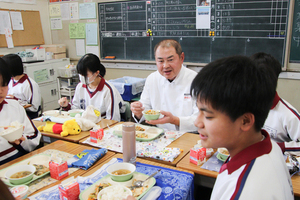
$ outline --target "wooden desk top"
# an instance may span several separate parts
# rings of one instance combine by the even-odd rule
[[[187,172],[193,174],[194,176],[194,172],[190,171],[192,170],[187,170],[178,168],[171,166],[159,163],[146,160],[145,159],[137,158],[137,162],[143,163],[151,165],[159,166],[176,170],[181,171]],[[97,171],[97,170],[105,164],[109,162],[112,158],[122,158],[123,160],[123,155],[118,153],[119,154],[116,154],[108,159],[104,162],[99,165],[97,165],[97,168],[92,168],[94,169],[89,170],[81,176],[83,176],[85,177],[90,175]]]
[[[88,131],[82,131],[80,134],[76,135],[69,135],[65,137],[63,137],[59,134],[56,134],[48,132],[42,132],[40,133],[44,136],[48,136],[49,137],[58,139],[72,142],[77,143],[79,143],[79,141],[90,136],[90,132]],[[105,128],[106,128],[108,124],[109,126],[114,124],[118,123],[118,121],[105,119],[103,119],[96,125],[100,125],[100,127],[104,129]],[[45,123],[47,122],[36,121],[38,120],[32,120],[32,121],[36,127],[47,124]]]
[[[49,149],[54,149],[76,155],[86,149],[92,149],[92,147],[88,147],[83,145],[77,144],[70,142],[59,140],[58,140],[37,150],[36,150],[16,159],[0,166],[0,170],[26,159],[29,158],[34,155],[39,154]],[[96,168],[96,171],[99,167],[97,166],[102,163],[106,160],[112,157],[115,153],[108,151],[104,157],[103,157],[95,163],[92,167],[87,170],[79,169],[71,174],[67,177],[63,179],[49,185],[31,194],[32,195],[49,188],[59,184],[62,181],[70,177],[70,176],[74,176],[75,177],[80,176],[88,171],[93,169]]]

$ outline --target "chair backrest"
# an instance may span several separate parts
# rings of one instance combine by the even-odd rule
[[[123,113],[121,113],[121,120],[124,121],[131,121],[131,114],[130,103],[126,101],[124,101],[124,103],[126,107],[125,112]]]

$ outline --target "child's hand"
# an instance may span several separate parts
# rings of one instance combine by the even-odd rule
[[[129,196],[125,199],[122,200],[136,200],[133,196]]]
[[[69,103],[69,102],[66,97],[64,97],[60,99],[59,98],[58,102],[61,107],[67,107]]]
[[[23,135],[22,137],[18,139],[13,142],[9,142],[11,143],[15,143],[14,144],[18,145],[23,141],[25,141],[25,137]]]

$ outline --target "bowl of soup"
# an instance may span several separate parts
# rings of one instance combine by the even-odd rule
[[[84,111],[83,109],[71,109],[73,110],[69,110],[68,112],[70,116],[70,117],[74,117],[78,114],[81,116]]]
[[[160,116],[160,112],[159,110],[147,109],[149,110],[145,110],[141,113],[143,113],[143,115],[147,121],[153,120],[157,120]]]
[[[122,182],[130,180],[133,176],[133,172],[134,173],[136,169],[135,165],[134,165],[130,163],[122,162],[124,163],[117,163],[110,166],[106,169],[107,173],[110,175],[112,180],[118,182]]]
[[[36,168],[32,165],[17,165],[11,167],[6,171],[5,176],[9,181],[11,184],[18,185],[23,184],[29,181],[33,178],[33,175],[36,170]]]

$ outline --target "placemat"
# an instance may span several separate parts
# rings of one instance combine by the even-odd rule
[[[155,176],[156,180],[156,185],[162,187],[162,193],[158,199],[159,200],[194,200],[194,175],[189,173],[168,168],[157,166],[150,165],[137,162],[136,165],[136,171],[142,173],[149,175],[153,173],[159,169],[163,169]],[[94,183],[102,178],[107,175],[106,168],[110,165],[118,162],[122,162],[122,159],[118,158],[113,158],[106,164],[101,167],[101,168],[91,175],[87,177],[82,177],[78,176],[77,181],[79,184],[81,192],[92,185]],[[33,196],[29,197],[30,200],[59,200],[59,196],[58,185],[48,189]]]
[[[57,181],[56,179],[51,178],[50,173],[28,184],[29,189],[28,191],[28,195],[44,187]],[[42,154],[56,155],[58,157],[62,158],[63,161],[65,161],[74,156],[75,155],[71,154],[61,151],[53,149],[49,149],[41,153]],[[77,168],[69,168],[69,175],[79,169]]]
[[[174,131],[175,135],[176,135],[175,139],[167,139],[164,134],[161,134],[157,139],[150,141],[144,142],[140,141],[136,141],[136,148],[137,156],[142,157],[150,157],[155,159],[162,160],[170,162],[173,162],[176,157],[181,153],[179,148],[166,148],[166,147],[185,133],[186,132]],[[114,151],[122,153],[122,138],[117,136],[113,133],[113,129],[111,128],[112,129],[105,130],[103,139],[98,142],[99,143],[94,143],[90,141],[90,137],[87,138],[83,143],[89,144],[89,145],[101,148],[105,148]],[[154,154],[153,152],[160,152],[159,155]],[[154,151],[151,150],[156,150]]]

